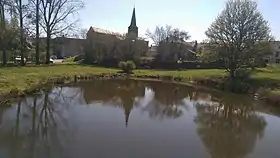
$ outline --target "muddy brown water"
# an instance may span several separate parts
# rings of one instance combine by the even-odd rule
[[[280,158],[280,111],[246,96],[206,90],[170,83],[164,83],[152,81],[122,80],[97,80],[77,83],[60,87],[55,87],[50,91],[41,94],[20,99],[0,108],[0,158],[131,158]]]

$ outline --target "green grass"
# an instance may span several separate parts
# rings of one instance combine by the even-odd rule
[[[76,65],[72,64],[73,65],[66,65],[61,64],[57,65],[50,66],[46,66],[20,67],[8,67],[0,68],[0,95],[9,93],[12,91],[22,92],[33,87],[42,83],[51,78],[58,77],[70,76],[79,75],[92,74],[111,73],[115,73],[119,70],[115,69],[111,69],[95,67],[87,66]]]
[[[111,69],[98,67],[77,65],[78,64],[56,64],[58,65],[46,66],[40,66],[18,67],[4,67],[0,68],[0,94],[7,94],[14,91],[23,92],[33,87],[41,84],[51,78],[58,77],[68,77],[76,75],[99,74],[113,74],[118,72],[118,69]],[[135,75],[151,75],[168,76],[188,78],[201,78],[215,76],[222,76],[226,75],[225,70],[213,69],[196,69],[192,70],[188,70],[178,71],[174,70],[170,71],[166,70],[134,70]],[[266,67],[268,68],[257,69],[254,77],[262,82],[266,82],[271,81],[280,83],[280,69],[273,67]],[[280,94],[280,90],[274,89],[272,90]]]
[[[265,78],[270,79],[280,80],[280,66],[276,65],[272,65],[274,66],[269,66],[265,68],[261,68],[256,70],[257,74],[256,72],[256,78],[260,78],[265,79]]]
[[[190,78],[200,78],[204,77],[219,76],[223,76],[226,74],[225,70],[217,69],[201,69],[185,70],[181,71],[171,70],[152,70],[146,69],[148,70],[136,70],[133,72],[137,75],[152,75],[169,76],[179,77]]]
[[[280,90],[272,90],[271,93],[275,94],[280,95]]]

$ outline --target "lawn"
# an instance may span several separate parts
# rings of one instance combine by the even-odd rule
[[[95,67],[87,66],[76,65],[72,64],[73,65],[69,65],[57,64],[59,65],[45,66],[22,67],[8,67],[0,68],[0,95],[9,93],[11,91],[16,91],[21,92],[39,84],[42,83],[48,79],[55,77],[71,76],[78,75],[92,74],[111,73],[115,73],[119,70],[115,69],[111,69]]]
[[[111,69],[98,67],[77,65],[75,64],[56,64],[58,65],[46,66],[40,66],[18,67],[4,67],[0,68],[0,94],[7,94],[13,91],[22,92],[42,83],[51,78],[56,77],[72,76],[76,75],[99,74],[113,74],[118,72],[118,69]],[[173,76],[175,77],[180,76],[184,78],[201,78],[209,76],[222,76],[226,74],[224,70],[214,69],[197,69],[193,70],[174,71],[162,70],[134,70],[135,75],[150,75],[169,76]],[[280,83],[280,69],[277,67],[269,67],[261,69],[257,69],[254,78],[259,79],[262,83],[270,80],[276,81]],[[278,89],[273,91],[278,92]]]
[[[136,70],[133,72],[137,75],[152,75],[169,76],[179,77],[190,78],[199,78],[203,77],[218,76],[222,76],[226,74],[225,70],[217,69],[200,69],[184,70],[180,71],[174,70],[152,70],[149,69],[145,70]]]

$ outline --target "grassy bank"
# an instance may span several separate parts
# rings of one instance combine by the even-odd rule
[[[44,66],[22,67],[8,67],[0,68],[0,94],[6,94],[12,91],[17,91],[22,92],[27,89],[34,86],[44,82],[49,79],[54,78],[65,77],[69,77],[77,75],[84,75],[91,74],[89,75],[108,74],[113,74],[118,72],[118,69],[111,69],[98,67],[86,66],[71,64],[67,65],[63,64],[58,64],[60,65]],[[186,78],[198,77],[202,77],[206,75],[210,76],[213,75],[223,75],[225,71],[219,70],[199,70],[177,71],[153,70],[135,70],[135,75],[148,75],[171,76],[175,77],[180,76]]]
[[[43,84],[47,81],[53,78],[72,77],[78,75],[88,75],[111,74],[115,74],[120,70],[116,69],[111,69],[98,67],[77,65],[73,64],[67,64],[69,65],[61,64],[56,65],[48,66],[12,67],[6,67],[0,68],[0,96],[5,94],[16,93],[21,94],[35,87]],[[135,76],[162,76],[181,77],[185,81],[195,80],[197,78],[202,78],[216,76],[214,77],[227,75],[224,70],[214,69],[196,69],[194,70],[174,71],[160,70],[134,70]],[[256,70],[253,77],[258,82],[263,84],[267,84],[271,87],[276,83],[280,83],[280,69],[268,67],[266,68]],[[275,94],[280,95],[280,90],[275,89],[278,87],[274,87],[274,89],[269,90]]]
[[[154,75],[165,76],[182,77],[186,79],[201,78],[215,76],[222,76],[226,75],[225,71],[220,69],[201,69],[185,70],[181,71],[171,70],[152,70],[146,69],[148,70],[136,70],[134,71],[135,75]]]
[[[111,73],[115,73],[119,70],[113,69],[101,68],[88,66],[72,65],[66,65],[60,64],[58,65],[49,66],[45,66],[21,67],[8,67],[0,68],[0,95],[11,93],[18,93],[20,94],[27,90],[32,88],[38,85],[42,84],[48,80],[53,78],[70,77],[76,75],[96,74],[107,73],[107,74]]]

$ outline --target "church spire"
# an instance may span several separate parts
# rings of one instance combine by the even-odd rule
[[[134,6],[131,20],[131,23],[129,27],[131,28],[132,27],[137,27],[136,22],[135,8],[135,6]]]
[[[130,26],[128,28],[128,36],[129,38],[134,39],[138,38],[138,28],[136,24],[136,18],[135,7],[134,5],[131,21]]]

